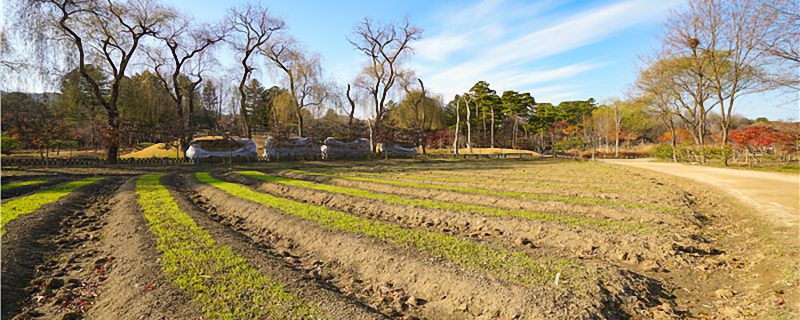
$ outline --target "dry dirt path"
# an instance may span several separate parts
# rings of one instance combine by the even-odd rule
[[[646,169],[690,179],[702,183],[713,186],[732,195],[746,204],[754,208],[768,220],[773,223],[795,229],[800,225],[800,175],[735,169],[718,168],[674,163],[656,162],[651,159],[636,159],[632,160],[603,160],[608,163]]]

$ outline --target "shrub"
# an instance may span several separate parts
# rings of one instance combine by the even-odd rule
[[[4,132],[0,142],[0,149],[2,149],[2,154],[8,155],[16,151],[20,150],[22,146],[20,141],[13,137],[6,136]]]

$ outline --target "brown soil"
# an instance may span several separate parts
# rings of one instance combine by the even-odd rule
[[[760,174],[740,171],[720,176],[701,167],[668,168],[669,173],[706,181],[702,183],[639,168],[595,162],[557,161],[387,161],[369,162],[325,162],[262,164],[240,166],[310,181],[424,199],[644,223],[658,230],[644,233],[603,230],[509,217],[496,217],[402,205],[261,181],[234,174],[225,167],[129,167],[2,170],[4,182],[40,177],[54,178],[48,185],[97,174],[129,175],[169,171],[163,182],[182,209],[219,242],[246,258],[252,267],[286,285],[286,289],[335,319],[574,319],[672,319],[683,318],[718,319],[758,318],[793,319],[800,316],[800,242],[798,237],[796,209],[797,176],[780,175],[781,179],[762,181]],[[161,270],[160,253],[135,198],[135,179],[118,176],[100,183],[83,187],[56,202],[10,222],[2,239],[2,319],[203,319],[191,297],[172,285]],[[563,286],[525,285],[467,269],[411,248],[404,248],[375,238],[333,230],[262,205],[230,196],[217,188],[197,182],[189,173],[195,170],[209,171],[217,178],[249,186],[258,191],[408,228],[443,234],[527,254],[532,257],[565,259],[586,265],[586,270]],[[631,200],[677,207],[675,212],[577,204],[404,187],[284,172],[287,167],[310,170],[326,167],[335,171],[408,172],[424,178],[385,178],[521,192]],[[466,179],[533,183],[532,187],[445,182],[423,177],[456,177]],[[45,187],[39,184],[13,194],[17,196]]]
[[[242,229],[257,236],[261,229],[271,230],[266,236],[273,234],[291,238],[297,251],[324,261],[331,261],[335,274],[346,275],[350,274],[360,281],[366,283],[391,283],[401,286],[416,297],[421,297],[427,302],[420,311],[423,316],[435,319],[444,317],[469,318],[570,318],[578,315],[616,318],[628,314],[626,309],[634,309],[640,312],[660,303],[660,299],[667,299],[668,295],[658,283],[626,271],[611,271],[602,266],[597,266],[588,277],[602,279],[597,282],[578,283],[578,289],[567,294],[557,288],[531,287],[511,283],[461,269],[445,261],[440,261],[414,251],[399,248],[376,239],[323,229],[313,223],[283,214],[273,209],[233,197],[211,186],[190,182],[191,187],[217,208],[217,212],[222,212],[241,225]]]
[[[319,271],[320,264],[313,261],[296,261],[291,255],[287,256],[271,250],[269,244],[256,241],[233,229],[233,225],[218,215],[199,198],[186,188],[184,179],[176,174],[165,177],[165,182],[182,211],[190,215],[197,224],[210,232],[214,239],[223,245],[229,246],[248,260],[250,264],[266,275],[285,285],[286,289],[311,303],[322,302],[318,304],[319,310],[335,319],[382,319],[386,317],[364,303],[346,295]]]
[[[101,234],[101,244],[98,248],[113,259],[106,283],[100,292],[95,305],[86,315],[86,319],[203,319],[197,307],[193,305],[189,297],[171,284],[161,271],[160,254],[156,246],[154,237],[148,229],[146,221],[138,207],[134,191],[135,179],[129,179],[118,191],[111,202],[111,210],[105,218],[107,222]]]
[[[34,179],[45,178],[49,178],[49,180],[43,183],[31,185],[22,186],[11,189],[12,190],[3,191],[0,197],[4,200],[24,195],[47,187],[66,182],[72,180],[72,179],[64,177],[57,177],[53,176],[49,177],[43,176],[31,176],[29,177],[21,176],[19,177],[15,177],[11,179],[4,179],[2,183],[4,184],[9,183]]]
[[[223,178],[234,182],[253,186],[266,193],[323,206],[338,210],[402,225],[409,228],[415,228],[483,241],[525,252],[533,257],[561,257],[578,258],[599,263],[611,262],[624,265],[639,272],[655,272],[667,267],[671,268],[678,266],[686,260],[680,257],[679,247],[704,246],[691,239],[677,234],[665,235],[654,233],[645,235],[628,232],[604,232],[586,228],[570,227],[555,223],[542,222],[510,217],[496,217],[449,211],[399,205],[373,200],[270,183],[264,183],[234,174],[226,174]]]
[[[698,228],[699,220],[693,217],[693,212],[685,207],[681,208],[675,213],[666,213],[645,209],[579,205],[555,201],[543,201],[477,194],[462,193],[450,191],[394,186],[377,183],[357,181],[321,176],[306,175],[290,172],[283,172],[279,174],[287,177],[348,187],[352,187],[386,193],[433,200],[495,207],[509,209],[523,209],[570,215],[577,215],[603,219],[607,218],[624,221],[639,222],[656,225],[664,224],[673,226],[675,230],[692,233]]]
[[[69,277],[71,258],[63,265],[59,258],[61,253],[69,251],[68,246],[87,239],[70,233],[71,225],[86,216],[88,212],[102,210],[100,205],[113,191],[119,183],[119,179],[112,178],[82,187],[53,203],[45,205],[35,212],[21,216],[5,225],[6,233],[2,238],[2,319],[8,319],[20,313],[23,309],[31,306],[31,299],[38,302],[55,301],[56,306],[64,302],[67,288],[63,288],[67,281],[59,277]],[[59,279],[53,280],[52,274],[58,274]],[[32,310],[32,316],[43,312]],[[24,319],[28,310],[23,310],[27,312],[19,315]],[[73,280],[67,287],[74,285]]]

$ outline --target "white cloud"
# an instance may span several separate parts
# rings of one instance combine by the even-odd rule
[[[420,74],[428,78],[431,87],[442,92],[447,96],[463,91],[476,81],[487,80],[498,88],[519,90],[523,87],[531,84],[569,78],[579,73],[602,67],[607,64],[586,61],[580,62],[567,62],[562,66],[555,66],[548,69],[536,69],[531,63],[541,59],[557,55],[591,44],[605,40],[622,30],[650,21],[661,16],[674,4],[674,0],[654,2],[647,0],[630,0],[592,8],[565,16],[555,15],[536,16],[535,11],[546,11],[550,4],[543,4],[533,10],[530,6],[512,4],[501,0],[488,0],[454,13],[439,34],[432,36],[418,46],[419,59],[414,61],[415,66],[428,66],[419,69]],[[475,36],[490,26],[496,31],[495,37]],[[446,57],[455,64],[429,63],[445,61]],[[546,26],[540,23],[554,21]],[[477,28],[464,28],[465,24]]]

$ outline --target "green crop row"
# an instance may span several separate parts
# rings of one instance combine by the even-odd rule
[[[522,199],[529,199],[543,201],[554,201],[566,203],[585,205],[594,205],[614,207],[639,208],[663,211],[676,211],[675,207],[642,203],[627,201],[595,198],[552,195],[545,195],[511,191],[506,191],[469,187],[445,185],[384,179],[378,178],[325,173],[293,169],[288,170],[299,174],[330,177],[354,181],[366,182],[421,189],[440,190],[474,194],[508,197]]]
[[[458,183],[465,183],[489,185],[506,186],[531,187],[536,188],[549,188],[559,190],[589,190],[606,193],[642,193],[638,190],[627,190],[607,188],[583,185],[574,185],[550,182],[538,182],[500,181],[489,180],[491,177],[483,177],[486,179],[472,179],[462,178],[452,175],[445,177],[431,175],[419,175],[403,173],[382,173],[360,172],[347,172],[348,174],[377,176],[389,177],[395,179],[403,179],[435,181]]]
[[[26,196],[14,199],[2,204],[2,212],[0,220],[0,228],[3,228],[0,234],[5,234],[4,226],[9,222],[17,218],[22,215],[31,213],[37,210],[44,205],[50,203],[54,202],[67,195],[76,189],[107,178],[101,177],[93,177],[57,185]]]
[[[540,169],[535,171],[527,171],[523,180],[507,180],[503,182],[521,183],[530,186],[552,186],[575,187],[584,189],[590,184],[601,184],[606,187],[588,187],[601,191],[614,192],[616,185],[632,186],[654,186],[650,183],[634,181],[619,182],[619,180],[609,181],[607,175],[619,172],[608,172],[592,180],[590,176],[586,176],[589,172],[555,172],[545,169]],[[465,171],[446,171],[436,170],[429,167],[412,167],[404,166],[402,170],[392,170],[392,168],[371,168],[368,172],[363,169],[332,167],[312,167],[314,171],[333,173],[373,175],[378,176],[385,175],[396,176],[401,175],[405,177],[412,176],[429,178],[435,176],[455,177],[467,175],[473,178],[481,178],[476,180],[483,183],[487,181],[482,179],[492,179],[497,176],[516,177],[517,172],[505,171],[488,171],[469,169]],[[418,172],[421,170],[425,175],[414,175],[410,172]],[[574,178],[583,178],[577,180]],[[567,179],[564,177],[572,177]]]
[[[221,181],[212,177],[207,173],[198,172],[196,176],[198,180],[218,188],[236,197],[277,209],[287,214],[314,222],[327,229],[374,237],[396,245],[426,253],[452,262],[464,268],[520,283],[544,287],[560,273],[561,279],[576,279],[584,266],[575,261],[557,258],[537,259],[521,252],[516,252],[460,238],[433,232],[403,228],[397,225],[368,219],[319,206],[290,200],[255,191],[243,185]]]
[[[0,187],[0,191],[5,192],[19,187],[33,185],[40,184],[44,183],[48,181],[48,179],[38,178],[39,179],[34,179],[26,181],[23,181],[5,184],[1,186]]]
[[[248,265],[247,260],[226,246],[217,244],[208,231],[197,225],[188,214],[181,211],[169,192],[159,181],[162,174],[145,175],[138,179],[136,186],[138,201],[147,220],[149,228],[156,237],[158,247],[163,255],[161,259],[162,268],[167,276],[176,286],[190,295],[206,316],[211,319],[282,319],[319,318],[316,309],[305,304],[296,296],[286,292],[281,284],[267,277]]]
[[[594,218],[563,215],[530,210],[519,210],[455,203],[393,195],[355,188],[331,185],[270,175],[257,171],[235,171],[235,173],[264,181],[278,183],[291,186],[340,194],[362,198],[382,201],[396,204],[470,213],[489,216],[514,217],[537,221],[549,221],[573,226],[590,228],[600,230],[608,230],[646,232],[652,227],[644,224]]]

